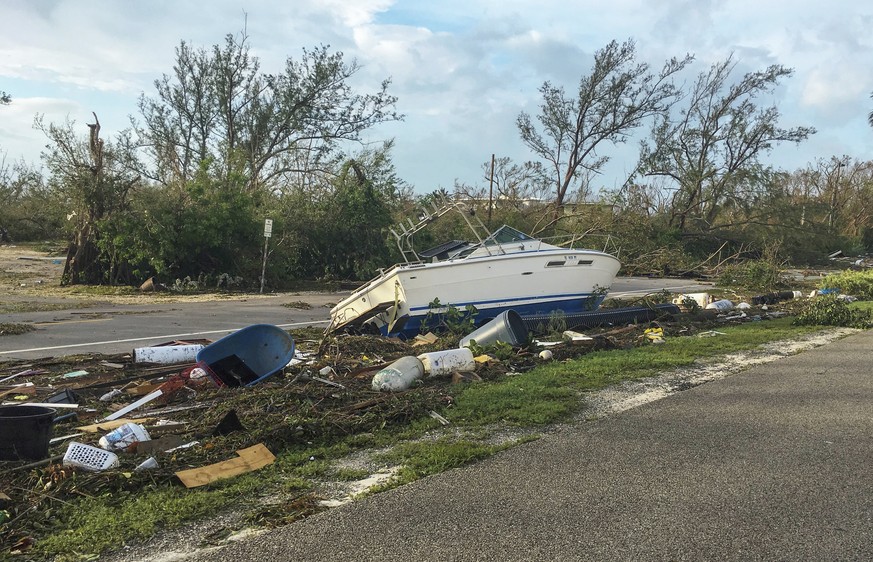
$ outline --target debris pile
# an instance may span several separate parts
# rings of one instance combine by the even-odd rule
[[[580,331],[566,330],[531,340],[510,316],[484,326],[458,346],[458,337],[427,334],[409,342],[375,336],[335,335],[325,339],[315,328],[288,332],[264,325],[246,328],[218,341],[183,341],[118,355],[87,355],[0,364],[0,400],[5,408],[38,408],[48,413],[51,429],[40,452],[24,454],[20,443],[0,443],[0,515],[0,548],[5,553],[24,550],[39,536],[40,521],[55,504],[97,494],[131,494],[150,486],[197,487],[269,466],[283,451],[328,445],[346,437],[402,426],[427,416],[446,426],[451,421],[444,416],[459,386],[525,373],[545,361],[565,361],[593,351],[662,343],[667,338],[688,335],[719,335],[713,328],[728,322],[762,320],[777,314],[764,311],[759,314],[733,307],[658,319],[645,323]]]

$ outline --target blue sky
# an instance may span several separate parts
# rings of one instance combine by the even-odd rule
[[[641,59],[657,67],[671,56],[696,55],[695,74],[734,53],[738,73],[781,64],[796,71],[767,102],[779,104],[783,126],[814,126],[819,132],[801,146],[783,145],[766,158],[773,165],[792,171],[820,158],[845,155],[867,161],[873,151],[873,131],[866,118],[873,105],[873,4],[854,0],[659,0],[563,1],[475,0],[416,1],[404,0],[293,0],[289,2],[211,0],[207,2],[76,0],[5,0],[0,8],[0,89],[13,95],[14,104],[0,108],[0,149],[7,159],[37,162],[46,140],[31,126],[37,113],[52,121],[75,120],[85,135],[92,110],[99,115],[105,138],[128,126],[140,93],[152,94],[154,80],[172,68],[175,47],[182,41],[207,47],[247,26],[251,46],[267,72],[280,70],[286,57],[299,58],[302,49],[325,43],[363,66],[354,83],[359,91],[372,91],[389,76],[405,122],[384,125],[370,132],[370,141],[395,138],[394,158],[399,175],[422,193],[441,187],[450,189],[455,182],[482,183],[481,166],[494,154],[522,161],[533,158],[519,139],[514,120],[522,110],[535,115],[539,101],[537,89],[546,79],[572,91],[590,67],[593,53],[611,40],[635,39]],[[635,143],[601,151],[613,158],[599,182],[607,188],[622,183],[635,155]]]

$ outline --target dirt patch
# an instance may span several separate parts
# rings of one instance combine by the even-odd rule
[[[7,295],[11,293],[21,293],[30,294],[37,288],[52,286],[59,286],[64,266],[64,257],[34,247],[14,245],[1,245],[0,250],[0,292]]]
[[[263,299],[271,296],[258,293],[226,292],[184,292],[167,290],[142,292],[135,287],[119,286],[74,286],[62,287],[61,282],[66,257],[56,249],[52,250],[33,245],[0,245],[0,313],[8,313],[79,308],[101,304],[127,305],[182,302],[209,302],[223,300]],[[300,306],[286,305],[293,308],[303,308],[304,301],[297,301]]]

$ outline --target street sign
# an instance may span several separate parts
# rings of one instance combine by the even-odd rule
[[[264,237],[269,238],[271,237],[272,231],[272,227],[273,221],[270,219],[265,219],[264,230]]]

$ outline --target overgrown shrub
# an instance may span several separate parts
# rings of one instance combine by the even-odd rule
[[[751,260],[735,264],[730,264],[724,267],[717,279],[717,285],[761,291],[769,291],[778,288],[783,284],[780,274],[780,267],[775,261],[764,259]]]
[[[847,270],[842,272],[826,276],[820,283],[820,288],[825,289],[838,289],[841,293],[854,296],[863,300],[873,300],[873,270],[855,271],[851,271]]]
[[[794,319],[793,324],[798,325],[815,325],[848,327],[866,329],[873,327],[873,312],[852,308],[846,301],[835,295],[823,295],[811,300]]]

